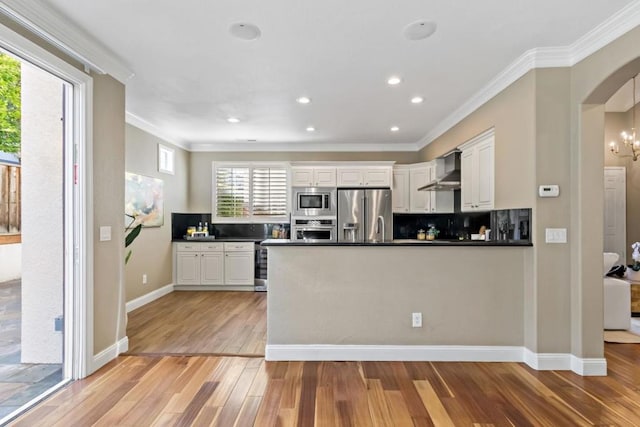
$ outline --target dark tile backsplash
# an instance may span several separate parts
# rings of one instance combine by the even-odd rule
[[[493,239],[501,241],[531,241],[531,209],[510,209],[508,210],[500,210],[492,211],[492,219],[491,226]]]
[[[482,225],[491,230],[490,240],[507,241],[531,241],[531,209],[510,209],[508,210],[498,210],[482,212],[462,212],[446,214],[394,214],[394,239],[415,239],[419,229],[427,230],[432,225],[439,230],[438,239],[469,239],[471,235],[478,233]]]
[[[258,240],[270,238],[272,234],[272,230],[274,226],[282,226],[282,224],[246,224],[242,223],[222,224],[211,224],[211,214],[207,213],[172,213],[172,239],[182,239],[186,233],[188,226],[197,226],[199,222],[205,223],[209,222],[209,234],[213,235],[217,238],[231,238],[254,239]],[[284,225],[287,230],[290,226]]]
[[[422,229],[426,231],[432,225],[439,230],[438,239],[457,239],[462,236],[464,238],[470,238],[470,235],[478,232],[481,226],[490,227],[491,212],[475,212],[471,213],[431,214],[394,214],[394,239],[415,239],[419,230]]]

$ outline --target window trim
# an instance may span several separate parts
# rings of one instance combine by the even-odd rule
[[[211,171],[211,222],[221,224],[236,223],[259,224],[274,223],[289,224],[290,220],[291,204],[291,196],[290,192],[291,184],[291,168],[289,163],[284,161],[254,161],[250,162],[226,161],[213,161]],[[286,172],[286,214],[284,217],[280,216],[254,216],[253,211],[249,217],[218,217],[216,209],[217,190],[216,179],[216,170],[219,168],[249,168],[249,205],[253,210],[253,168],[263,168],[265,167],[284,168]]]

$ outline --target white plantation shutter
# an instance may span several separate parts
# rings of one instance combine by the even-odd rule
[[[238,219],[253,220],[257,222],[284,221],[288,219],[288,169],[286,164],[232,164],[219,162],[214,164],[213,183],[214,192],[213,207],[215,217],[224,222],[225,219]]]
[[[283,167],[254,167],[253,172],[252,207],[253,215],[260,217],[268,216],[270,217],[287,215],[287,170]]]
[[[216,190],[215,213],[216,217],[250,217],[250,168],[246,167],[220,167],[215,169],[215,186]]]

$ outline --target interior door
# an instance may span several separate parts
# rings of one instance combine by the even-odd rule
[[[627,263],[626,253],[627,249],[626,228],[626,167],[604,167],[604,252],[614,252],[619,254],[621,263]]]

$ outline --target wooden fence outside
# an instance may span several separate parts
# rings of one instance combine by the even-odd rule
[[[21,224],[21,167],[13,165],[0,164],[0,244],[12,243],[16,243],[20,242]]]

